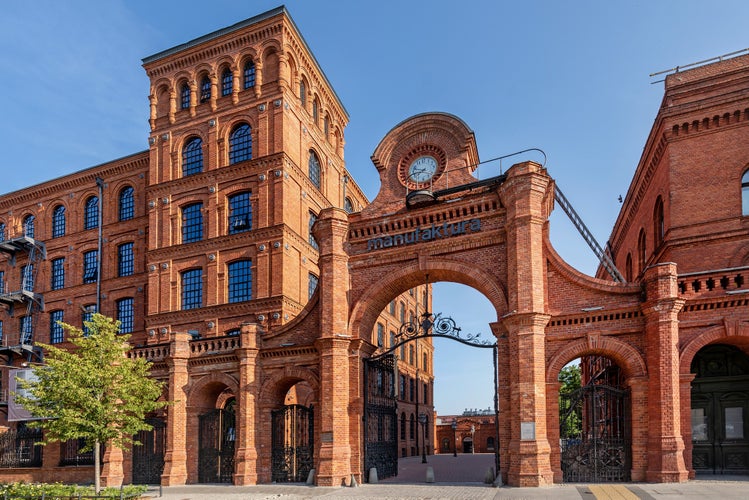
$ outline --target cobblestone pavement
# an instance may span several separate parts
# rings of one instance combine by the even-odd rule
[[[597,500],[622,499],[652,499],[681,497],[699,499],[718,498],[722,500],[749,499],[749,477],[709,476],[685,483],[675,484],[618,483],[612,484],[565,484],[539,488],[492,487],[483,483],[488,468],[493,466],[494,455],[448,455],[428,456],[426,465],[421,463],[421,457],[413,457],[399,460],[399,473],[397,477],[385,479],[376,484],[365,484],[354,487],[317,487],[300,484],[277,484],[237,487],[229,485],[191,485],[149,489],[148,495],[166,500],[298,500],[320,498],[350,499],[421,500],[545,499],[562,500],[570,499]],[[427,467],[432,467],[435,483],[426,483]]]

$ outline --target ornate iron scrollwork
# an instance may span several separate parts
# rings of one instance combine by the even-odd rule
[[[416,338],[431,337],[439,337],[450,338],[471,346],[493,348],[497,341],[481,338],[481,333],[472,334],[468,333],[463,333],[462,330],[451,317],[444,317],[439,313],[434,314],[426,312],[421,315],[422,319],[419,323],[413,322],[406,322],[402,323],[396,336],[397,344],[403,343]]]

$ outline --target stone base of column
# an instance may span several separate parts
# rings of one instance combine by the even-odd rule
[[[320,449],[320,457],[315,480],[317,486],[348,486],[352,475],[350,465],[350,449],[346,447],[327,445],[323,444]]]
[[[106,449],[104,456],[104,461],[101,473],[100,479],[102,487],[121,487],[124,481],[123,458],[123,453],[122,449],[113,446]]]
[[[652,440],[648,442],[648,469],[646,473],[646,481],[656,483],[685,482],[689,479],[689,472],[686,467],[683,456],[684,452],[684,445],[681,437],[666,437],[656,440]]]
[[[240,486],[245,485],[254,485],[258,484],[257,463],[257,452],[253,449],[248,449],[246,450],[238,450],[236,457],[236,471],[234,475],[234,485]]]
[[[172,454],[166,453],[165,460],[164,471],[161,477],[161,486],[172,486],[185,485],[187,482],[186,461],[186,457],[178,457]]]
[[[554,481],[554,475],[550,463],[550,447],[547,441],[517,441],[510,443],[510,467],[507,475],[508,485],[518,487],[535,487],[552,485]]]

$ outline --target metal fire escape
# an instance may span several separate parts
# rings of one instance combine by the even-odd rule
[[[15,356],[24,357],[29,362],[42,360],[42,350],[34,345],[33,335],[39,314],[43,307],[43,296],[34,292],[34,288],[41,261],[46,258],[46,252],[44,244],[28,235],[28,231],[24,230],[25,235],[0,241],[0,252],[7,255],[9,266],[15,268],[19,257],[23,258],[19,283],[19,289],[9,289],[7,277],[0,283],[0,304],[6,307],[11,317],[18,317],[17,330],[6,328],[1,332],[0,355],[5,356],[8,365],[12,365]]]

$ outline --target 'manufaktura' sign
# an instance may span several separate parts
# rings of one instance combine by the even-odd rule
[[[474,233],[481,230],[481,223],[480,219],[469,219],[471,220],[452,223],[446,222],[440,225],[433,224],[429,227],[425,228],[418,226],[412,231],[405,233],[394,235],[387,235],[380,237],[371,239],[367,241],[367,251],[435,240],[456,236],[470,232]]]

